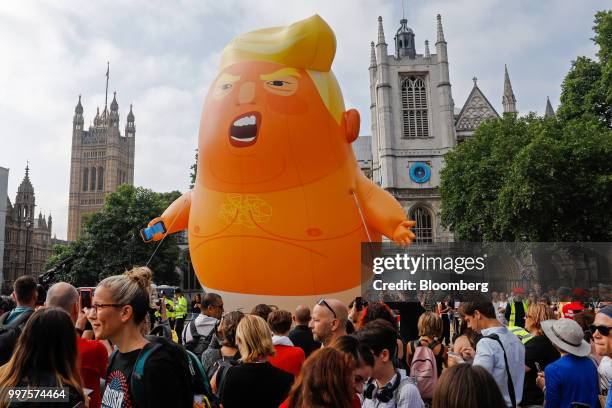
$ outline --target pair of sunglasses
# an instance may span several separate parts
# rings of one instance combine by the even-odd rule
[[[322,305],[326,307],[332,312],[335,319],[337,318],[336,312],[333,309],[325,300],[325,299],[321,298],[317,303],[317,305]]]
[[[605,326],[601,325],[589,325],[589,329],[593,335],[596,332],[594,331],[599,331],[600,334],[604,336],[608,336],[610,333],[610,329],[612,329],[612,327]]]

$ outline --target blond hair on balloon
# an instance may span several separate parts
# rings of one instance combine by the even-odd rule
[[[336,38],[331,28],[319,15],[315,15],[287,26],[262,29],[240,35],[227,45],[222,52],[220,70],[236,63],[251,61],[261,61],[272,62],[285,65],[293,68],[304,69],[311,78],[323,102],[336,121],[340,124],[345,108],[343,97],[338,83],[331,69],[336,49]]]

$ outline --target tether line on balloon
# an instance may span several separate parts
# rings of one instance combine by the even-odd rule
[[[359,201],[354,191],[355,190],[351,190],[351,194],[353,195],[359,214],[366,233],[367,238],[370,243],[372,242],[365,220]]]
[[[149,259],[145,265],[147,268],[156,254],[161,245],[165,239],[169,234],[169,232],[179,215],[182,210],[182,207],[181,210],[175,216],[172,222],[166,230],[166,232],[162,238],[159,242]]]

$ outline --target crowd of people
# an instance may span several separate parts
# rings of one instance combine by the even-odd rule
[[[608,394],[612,372],[612,304],[587,302],[582,291],[574,290],[566,300],[530,296],[517,287],[510,296],[470,294],[457,301],[450,296],[434,302],[424,293],[419,314],[412,316],[417,332],[408,339],[400,331],[401,316],[383,301],[368,303],[359,298],[347,305],[336,299],[324,298],[312,305],[300,305],[292,312],[265,304],[254,305],[250,313],[224,310],[223,296],[213,293],[198,294],[189,302],[179,289],[171,300],[164,295],[156,305],[152,300],[151,271],[147,268],[139,268],[102,280],[95,289],[90,307],[84,308],[78,289],[63,281],[50,286],[42,303],[37,282],[31,275],[18,278],[14,283],[13,304],[2,298],[3,313],[0,318],[0,407],[51,406],[49,401],[14,399],[9,392],[20,387],[65,389],[62,402],[54,401],[52,406],[107,408],[140,407],[259,407],[264,408],[347,407],[453,408],[474,407],[612,407],[612,395]]]

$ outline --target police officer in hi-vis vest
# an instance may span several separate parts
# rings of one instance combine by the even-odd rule
[[[525,328],[525,317],[527,312],[528,304],[528,300],[523,300],[523,296],[525,292],[523,288],[517,287],[512,290],[513,296],[512,301],[509,301],[506,307],[505,313],[505,317],[508,322],[508,327],[518,327]]]

